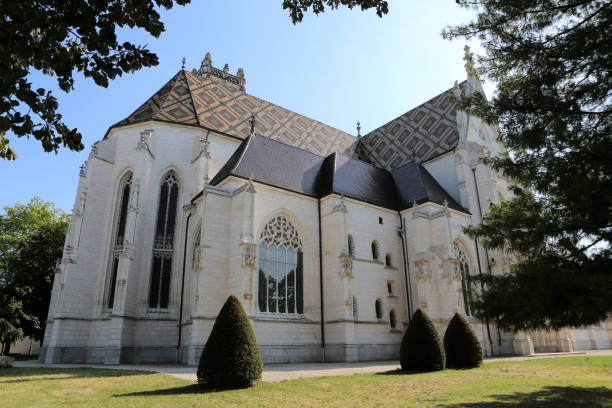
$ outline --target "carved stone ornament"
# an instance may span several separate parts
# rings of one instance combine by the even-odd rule
[[[80,177],[86,177],[87,165],[87,161],[86,161],[79,167],[80,169],[79,173]]]
[[[136,150],[141,151],[148,151],[149,149],[148,144],[147,142],[150,137],[152,134],[153,130],[145,130],[141,132],[140,133],[139,141],[136,146]]]
[[[340,212],[347,213],[348,211],[346,207],[344,198],[345,197],[341,196],[340,201],[334,206],[333,211],[334,212]]]
[[[253,177],[254,177],[253,173],[251,173],[248,181],[246,191],[249,193],[256,193]]]
[[[353,276],[353,262],[351,257],[345,256],[347,257],[341,257],[341,265],[342,267],[341,272],[341,276],[344,277],[352,278]]]
[[[200,156],[206,158],[210,159],[211,158],[210,149],[210,144],[208,132],[205,136],[201,136],[199,139],[201,144],[201,147]]]
[[[203,245],[197,245],[194,249],[193,269],[198,271],[201,267],[201,260],[200,262],[205,246]]]
[[[134,212],[138,212],[139,207],[140,189],[140,183],[137,181],[133,181],[132,184],[132,191],[129,204],[129,209]]]
[[[257,246],[254,244],[244,243],[246,244],[242,244],[243,249],[242,252],[242,266],[255,267],[257,250]]]

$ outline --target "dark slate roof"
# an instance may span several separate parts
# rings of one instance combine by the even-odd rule
[[[228,176],[232,175],[248,179],[252,174],[255,181],[314,197],[318,197],[316,189],[316,179],[323,161],[322,157],[310,152],[260,135],[251,135],[245,140],[210,182],[211,185],[216,185]]]
[[[340,194],[350,198],[387,208],[398,210],[399,197],[396,191],[393,178],[389,172],[364,162],[339,153],[334,153],[326,157],[318,181],[318,191],[321,198],[332,193]]]
[[[417,163],[412,163],[390,172],[367,163],[336,152],[326,157],[319,156],[308,151],[259,135],[251,135],[244,141],[211,181],[211,185],[217,185],[230,176],[234,176],[246,179],[253,176],[254,181],[313,197],[321,198],[333,193],[340,194],[353,199],[393,210],[400,210],[411,207],[413,202],[421,203],[431,201],[442,204],[447,200],[450,207],[463,212],[467,212],[441,187],[424,167]]]
[[[416,161],[412,161],[401,167],[393,170],[390,173],[395,183],[400,199],[400,208],[404,209],[412,206],[414,202],[421,204],[427,202],[433,202],[443,205],[446,200],[449,207],[459,211],[468,212],[436,181],[426,168]]]

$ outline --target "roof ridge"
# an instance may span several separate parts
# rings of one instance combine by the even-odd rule
[[[335,127],[322,122],[316,119],[314,119],[310,117],[303,114],[298,113],[290,109],[284,107],[277,104],[251,94],[244,92],[248,95],[259,100],[286,110],[296,115],[304,117],[317,123],[318,124],[328,127],[357,139],[356,137],[349,133]]]
[[[187,89],[188,89],[191,101],[198,126],[203,127],[200,120],[199,115],[196,108],[190,83],[189,82],[189,78],[187,74],[188,72],[184,69],[180,70],[183,72],[185,79],[187,83]]]
[[[164,95],[163,99],[160,100],[159,106],[156,111],[152,116],[154,117],[158,115],[160,113],[166,102],[170,96],[176,85],[178,77],[182,71],[178,71],[172,78],[168,83],[172,82],[172,84],[169,91]]]

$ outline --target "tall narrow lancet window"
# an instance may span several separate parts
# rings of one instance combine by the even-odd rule
[[[354,240],[352,235],[348,235],[348,254],[351,256],[355,256],[355,253]]]
[[[169,300],[171,271],[174,252],[174,233],[175,229],[179,184],[177,178],[174,173],[170,172],[163,178],[161,186],[153,250],[153,257],[149,298],[149,307],[157,309],[167,309]]]
[[[114,237],[112,245],[112,254],[110,280],[108,287],[109,288],[106,303],[107,308],[113,309],[119,262],[119,258],[124,248],[124,240],[126,225],[132,178],[131,174],[125,176],[121,183],[119,194],[118,207],[116,213],[116,218],[114,232]]]
[[[287,218],[283,216],[276,216],[264,228],[260,236],[259,259],[258,305],[260,312],[287,314],[303,314],[303,259],[302,244],[297,231]]]
[[[467,257],[464,251],[456,241],[453,245],[454,253],[456,257],[457,261],[456,268],[461,277],[461,284],[465,314],[469,317],[471,314],[472,289],[471,287],[472,281],[471,283],[470,269]]]

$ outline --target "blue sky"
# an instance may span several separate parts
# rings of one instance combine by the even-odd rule
[[[241,66],[245,71],[248,93],[353,134],[357,119],[362,123],[362,135],[378,127],[452,86],[455,80],[465,80],[462,56],[465,42],[443,40],[440,34],[445,25],[466,22],[472,17],[452,0],[390,0],[388,14],[381,19],[372,11],[342,9],[318,15],[307,13],[303,23],[294,26],[279,0],[193,0],[193,4],[161,13],[166,30],[157,40],[140,30],[122,30],[120,39],[146,45],[159,56],[160,65],[118,78],[106,88],[97,87],[92,81],[77,75],[75,89],[67,94],[58,89],[53,78],[35,72],[30,79],[35,87],[43,86],[53,91],[60,103],[60,111],[69,127],[77,127],[83,135],[84,150],[76,153],[62,148],[57,155],[43,152],[40,144],[32,139],[9,137],[19,156],[15,162],[0,161],[3,184],[0,207],[28,201],[35,195],[67,211],[72,208],[78,181],[78,168],[87,158],[92,144],[102,138],[109,126],[129,115],[178,71],[185,56],[187,69],[198,68],[206,52],[211,52],[214,66],[221,68],[228,62],[232,74]],[[484,86],[490,96],[491,86]]]

